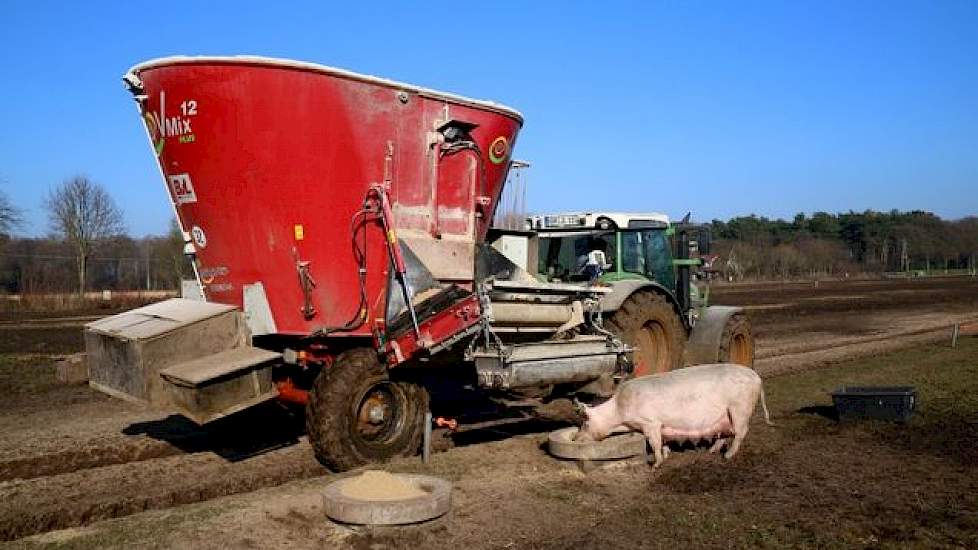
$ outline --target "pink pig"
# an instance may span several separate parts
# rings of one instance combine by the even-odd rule
[[[594,407],[583,406],[587,418],[576,438],[581,441],[604,439],[612,430],[621,426],[642,432],[646,436],[655,456],[654,467],[659,467],[668,451],[663,444],[667,441],[684,441],[715,440],[710,452],[718,452],[724,445],[729,444],[724,456],[729,459],[736,454],[749,428],[749,422],[759,398],[763,409],[765,421],[772,426],[765,402],[761,379],[754,370],[740,365],[723,363],[693,366],[666,373],[642,377],[624,382],[614,396],[604,403]]]

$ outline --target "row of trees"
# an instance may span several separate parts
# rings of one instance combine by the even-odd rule
[[[737,278],[783,278],[833,276],[890,271],[975,269],[978,252],[978,216],[948,222],[926,211],[893,212],[865,212],[797,214],[792,221],[754,216],[712,221],[713,251],[722,255],[718,268]],[[13,293],[42,293],[94,289],[177,289],[181,279],[190,276],[189,265],[182,253],[183,241],[175,222],[166,235],[133,239],[125,234],[122,211],[103,187],[82,176],[69,179],[48,193],[44,201],[51,233],[44,238],[18,238],[10,236],[23,224],[20,210],[0,190],[0,289]]]
[[[974,269],[978,252],[978,218],[972,217],[951,221],[942,219],[932,213],[920,211],[903,212],[894,210],[889,212],[864,211],[835,214],[818,212],[809,217],[800,213],[791,221],[754,216],[738,217],[728,221],[714,220],[711,225],[715,242],[714,251],[721,254],[721,262],[737,275],[754,278],[787,278],[803,276],[843,276],[847,274],[926,270]]]
[[[0,190],[0,289],[12,293],[41,293],[75,291],[94,289],[178,289],[180,279],[188,275],[189,266],[182,253],[183,243],[181,233],[174,222],[166,235],[134,239],[126,235],[122,211],[103,187],[87,178],[79,176],[69,179],[49,192],[43,202],[51,232],[49,236],[38,238],[19,238],[11,236],[23,223],[22,213]]]
[[[91,290],[111,289],[120,290],[170,290],[179,288],[179,282],[182,277],[192,276],[182,250],[180,234],[177,230],[171,234],[134,239],[124,235],[115,236],[99,243],[87,260],[85,288]],[[78,265],[77,250],[68,242],[61,238],[45,237],[41,238],[17,238],[0,241],[0,292],[36,294],[69,292],[78,290]]]

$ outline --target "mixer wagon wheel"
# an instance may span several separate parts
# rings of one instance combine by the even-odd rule
[[[754,364],[754,342],[749,319],[742,313],[738,313],[731,316],[724,327],[720,342],[719,361],[740,364],[752,368]]]
[[[607,327],[625,343],[637,349],[633,355],[634,370],[632,374],[636,377],[681,368],[686,335],[684,327],[676,311],[663,295],[649,291],[639,291],[627,298],[619,309],[613,313],[607,321]]]
[[[321,372],[313,383],[306,411],[306,428],[317,459],[333,471],[344,471],[367,463],[384,461],[393,457],[412,455],[419,449],[423,435],[424,412],[428,410],[428,394],[424,388],[415,384],[391,379],[386,369],[380,364],[376,352],[369,348],[355,348],[340,354],[330,368]]]

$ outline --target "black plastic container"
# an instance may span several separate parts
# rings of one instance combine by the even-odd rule
[[[834,405],[840,421],[864,419],[873,419],[900,422],[908,422],[917,401],[917,395],[915,389],[911,386],[874,386],[851,387],[847,386],[831,393]]]

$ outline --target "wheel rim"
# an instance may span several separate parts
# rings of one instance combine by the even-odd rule
[[[405,421],[403,413],[406,398],[396,386],[387,381],[370,384],[354,401],[353,420],[353,435],[360,443],[368,445],[383,445],[395,438],[402,429]]]
[[[751,348],[749,339],[747,335],[742,333],[738,333],[733,338],[731,343],[730,358],[731,362],[746,366],[751,366]]]
[[[657,321],[649,321],[637,331],[634,345],[638,348],[635,352],[635,366],[634,373],[636,377],[669,370],[668,351],[668,342],[665,327]]]

